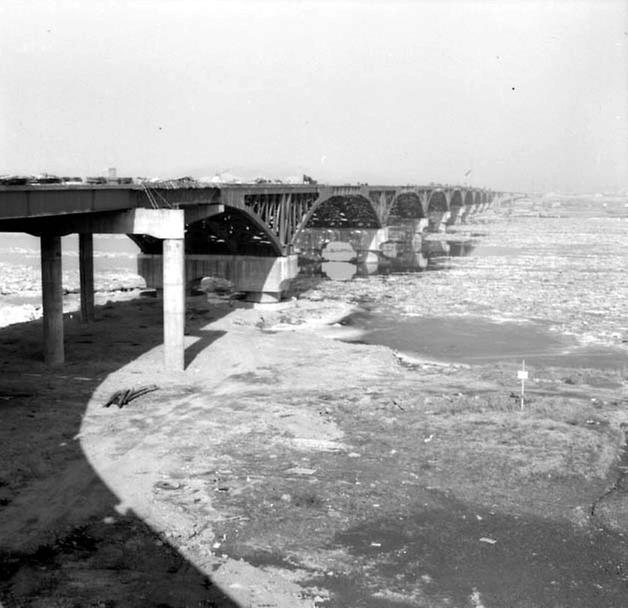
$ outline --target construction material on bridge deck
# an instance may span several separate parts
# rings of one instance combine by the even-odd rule
[[[117,391],[111,395],[107,402],[102,406],[106,408],[116,404],[120,409],[132,401],[144,395],[159,389],[158,385],[152,385],[142,387],[138,389],[126,389]]]

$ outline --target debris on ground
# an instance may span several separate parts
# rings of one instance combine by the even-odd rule
[[[132,401],[144,395],[159,389],[158,385],[150,385],[134,390],[130,389],[120,390],[112,394],[107,402],[102,406],[107,408],[113,405],[117,405],[120,409]]]

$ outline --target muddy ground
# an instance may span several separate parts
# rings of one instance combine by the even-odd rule
[[[187,370],[166,376],[160,369],[159,301],[143,299],[102,308],[93,327],[68,320],[68,366],[54,374],[39,363],[39,323],[5,327],[2,342],[0,519],[2,604],[9,606],[622,606],[626,584],[628,496],[616,485],[622,472],[616,465],[624,437],[619,426],[626,420],[626,379],[616,372],[566,380],[565,370],[556,369],[534,379],[524,411],[513,396],[512,367],[406,362],[385,347],[332,341],[323,330],[350,310],[343,304],[292,303],[291,319],[302,319],[293,332],[271,330],[279,312],[239,309],[197,298],[188,305]],[[117,389],[155,384],[161,388],[121,408],[102,406]]]
[[[628,421],[628,378],[625,370],[547,366],[532,370],[523,411],[518,396],[517,359],[470,364],[407,356],[385,346],[341,341],[357,339],[345,319],[386,303],[392,289],[406,285],[395,277],[358,284],[313,284],[280,308],[246,309],[224,298],[199,296],[188,300],[185,373],[167,374],[161,370],[161,302],[146,297],[99,307],[95,324],[84,325],[69,316],[66,322],[67,366],[49,372],[41,362],[39,320],[0,329],[0,603],[5,607],[315,607],[396,607],[555,608],[624,606],[628,580],[628,489],[623,427]],[[103,407],[116,390],[156,385],[158,389],[122,406]],[[425,311],[437,305],[426,296],[447,290],[447,280],[435,274],[424,283]],[[622,343],[610,299],[606,323],[597,334]],[[589,317],[551,312],[567,335]],[[468,292],[446,295],[452,315],[460,314]],[[495,297],[489,293],[474,300],[473,314],[485,313]],[[542,290],[534,314],[552,310]]]

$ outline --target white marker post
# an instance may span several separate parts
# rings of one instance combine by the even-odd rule
[[[525,383],[528,378],[528,372],[525,368],[525,359],[522,362],[522,369],[517,372],[517,376],[521,381],[521,410],[525,409],[524,408]]]

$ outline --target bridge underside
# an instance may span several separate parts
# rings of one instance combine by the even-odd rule
[[[382,223],[370,200],[360,195],[337,195],[329,198],[319,204],[307,219],[303,228],[365,228],[376,229],[382,227]]]
[[[266,257],[274,257],[281,256],[283,252],[269,230],[265,230],[258,222],[254,222],[251,215],[240,209],[234,208],[227,208],[223,212],[187,225],[185,231],[185,253],[192,255],[242,255]],[[162,241],[148,235],[128,235],[138,245],[143,254],[160,255],[162,251]]]
[[[394,224],[397,220],[412,219],[420,219],[426,217],[423,199],[418,193],[412,192],[404,192],[397,196],[390,209],[388,216],[388,224]]]
[[[164,360],[166,367],[177,370],[183,369],[184,359],[184,316],[185,306],[183,277],[185,212],[181,210],[136,208],[126,210],[71,214],[63,216],[14,218],[0,221],[0,232],[11,231],[27,232],[40,237],[41,257],[44,361],[51,366],[61,365],[65,360],[63,316],[63,301],[61,236],[75,232],[79,234],[79,264],[81,295],[81,318],[88,323],[94,319],[93,233],[142,235],[159,242],[161,250],[164,293],[163,319],[164,323]]]

